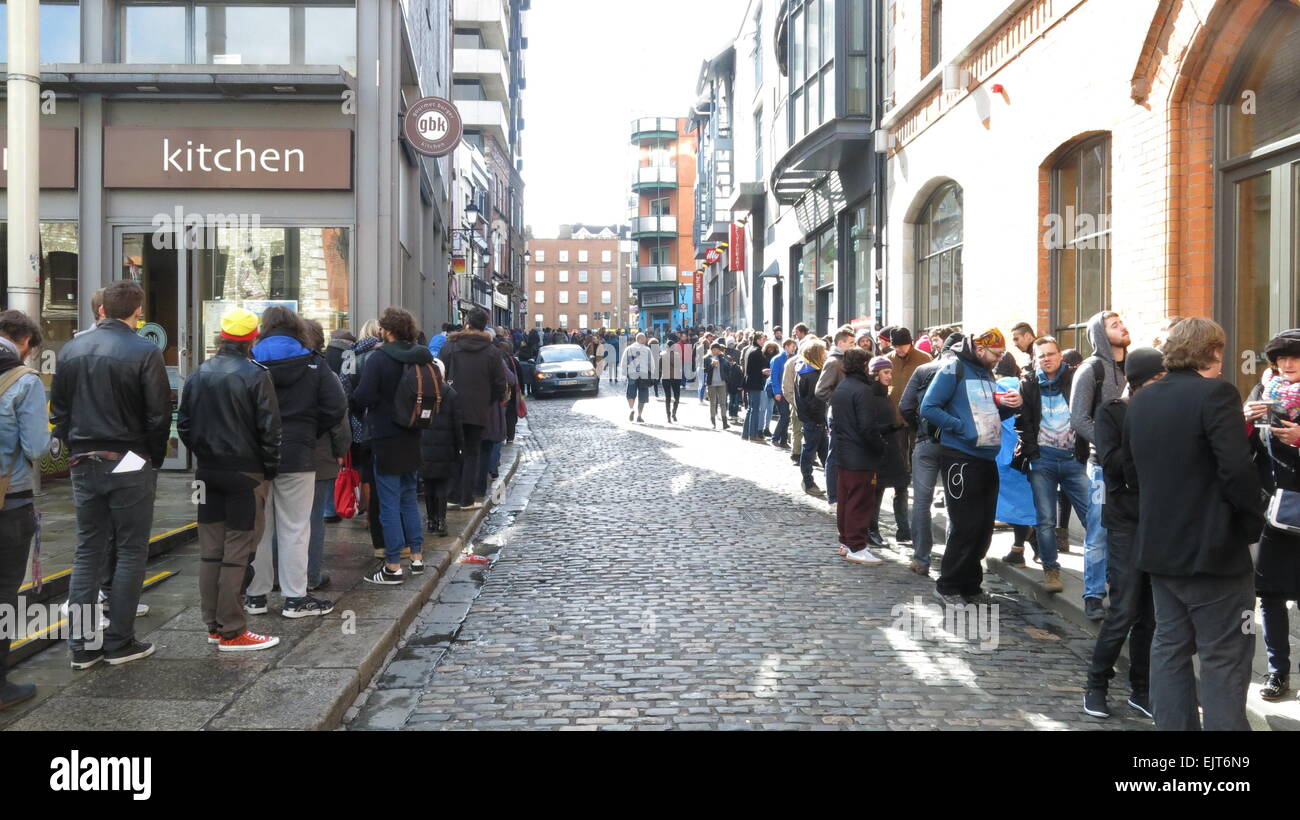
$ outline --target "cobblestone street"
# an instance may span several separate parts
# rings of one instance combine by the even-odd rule
[[[990,575],[985,585],[999,600],[995,631],[960,630],[969,640],[940,629],[910,627],[939,620],[931,585],[907,570],[905,554],[886,549],[882,567],[856,567],[836,555],[835,523],[824,502],[804,495],[786,452],[740,441],[736,430],[715,433],[693,392],[683,395],[679,424],[667,425],[662,404],[647,405],[645,424],[628,423],[621,382],[594,399],[549,399],[530,402],[531,456],[536,483],[522,511],[490,541],[502,545],[491,568],[463,565],[426,610],[350,724],[350,728],[771,729],[1025,729],[1146,728],[1125,705],[1126,677],[1120,674],[1111,695],[1117,716],[1105,722],[1088,718],[1079,709],[1091,638]]]

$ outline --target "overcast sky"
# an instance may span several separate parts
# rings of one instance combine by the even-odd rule
[[[701,63],[729,45],[739,30],[748,0],[534,0],[525,22],[530,45],[524,55],[527,86],[522,95],[526,126],[522,133],[525,189],[525,219],[538,237],[552,237],[561,223],[625,223],[631,171],[630,121],[637,116],[685,116],[693,100]]]

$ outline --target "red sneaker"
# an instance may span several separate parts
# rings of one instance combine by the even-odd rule
[[[219,644],[222,640],[221,636],[219,632],[213,631],[208,634],[207,641],[210,644]]]
[[[279,638],[255,633],[245,630],[242,634],[233,639],[221,639],[218,647],[220,651],[253,651],[273,647],[279,643]]]

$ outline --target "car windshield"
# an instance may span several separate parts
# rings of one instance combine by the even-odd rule
[[[587,356],[580,348],[559,348],[557,349],[544,349],[541,353],[539,361],[542,363],[550,363],[574,361],[587,361]]]

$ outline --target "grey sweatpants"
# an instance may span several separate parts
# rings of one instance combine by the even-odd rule
[[[254,576],[246,591],[249,596],[265,596],[271,591],[276,573],[272,565],[272,538],[276,538],[278,555],[278,575],[281,592],[286,599],[306,596],[311,513],[315,492],[315,471],[285,473],[279,474],[271,483],[265,506],[265,524],[253,564]]]

